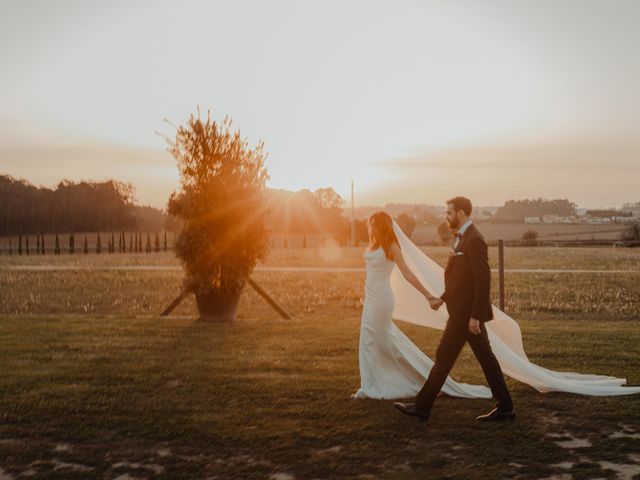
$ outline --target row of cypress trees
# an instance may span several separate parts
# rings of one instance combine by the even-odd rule
[[[307,238],[306,234],[303,234],[302,243],[302,248],[308,248],[308,245]],[[283,248],[289,248],[289,244],[288,237],[285,235],[283,242]],[[321,245],[325,243],[325,237],[323,236],[321,241]],[[276,246],[273,244],[272,242],[272,246]]]
[[[120,253],[146,253],[164,251],[168,251],[167,234],[165,230],[162,246],[158,232],[155,232],[155,240],[152,242],[150,233],[147,232],[145,245],[143,249],[143,233],[129,233],[128,243],[125,232],[118,233],[117,243],[117,252]],[[18,238],[18,245],[15,251],[19,255],[30,255],[31,253],[45,255],[45,250],[44,235],[36,235],[36,244],[35,253],[30,247],[29,235],[24,237],[20,234]],[[112,232],[107,238],[106,253],[116,253],[116,235]],[[69,254],[76,254],[75,237],[75,233],[69,233],[68,247]],[[54,254],[61,254],[61,243],[57,232],[55,235]],[[104,250],[100,233],[98,233],[95,249],[95,253],[100,253]],[[90,252],[87,235],[85,235],[82,252],[86,254]],[[8,250],[9,255],[15,253],[11,239],[9,239]],[[307,236],[303,233],[302,248],[308,248]],[[284,249],[289,247],[288,237],[285,236],[283,245]]]
[[[146,235],[146,244],[143,250],[143,234],[138,232],[133,233],[129,233],[129,241],[127,242],[125,232],[118,233],[117,253],[122,253],[146,253],[164,251],[168,251],[167,234],[165,230],[162,248],[158,232],[155,232],[155,238],[152,246],[151,236],[148,231]],[[36,241],[35,252],[33,252],[30,246],[29,236],[23,237],[21,233],[18,238],[18,243],[16,251],[18,255],[30,255],[31,253],[43,255],[46,253],[44,235],[36,234]],[[114,232],[107,236],[106,253],[116,253],[116,236]],[[68,254],[76,254],[75,233],[69,233]],[[58,234],[56,233],[53,254],[61,254],[61,242]],[[95,248],[95,253],[99,254],[103,251],[103,247],[100,233],[98,233]],[[85,235],[82,251],[85,255],[89,253],[88,237]],[[9,255],[13,255],[14,252],[11,238],[9,240],[8,251]]]

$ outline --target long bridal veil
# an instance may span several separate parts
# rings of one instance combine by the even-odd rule
[[[640,387],[624,387],[626,379],[607,376],[553,371],[539,366],[530,362],[524,350],[520,328],[516,321],[493,305],[494,319],[485,324],[492,347],[504,373],[517,380],[530,385],[540,392],[549,392],[556,391],[595,396],[619,395],[640,393]],[[395,307],[392,315],[393,319],[443,330],[447,320],[446,310],[444,306],[437,311],[431,309],[423,296],[405,280],[396,265],[391,273],[391,285],[395,300]],[[428,290],[436,294],[441,294],[444,290],[444,269],[422,252],[404,233],[394,220],[393,227],[401,247],[407,265]]]

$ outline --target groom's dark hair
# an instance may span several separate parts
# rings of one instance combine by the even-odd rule
[[[472,205],[471,201],[467,198],[462,196],[457,196],[447,201],[447,204],[452,204],[456,212],[460,210],[464,212],[466,216],[470,216],[472,211]]]

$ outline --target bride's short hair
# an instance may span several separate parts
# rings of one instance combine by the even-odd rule
[[[388,259],[392,259],[391,251],[391,247],[394,242],[399,245],[399,242],[393,228],[393,222],[391,216],[385,212],[380,211],[374,213],[369,217],[368,222],[372,227],[372,237],[370,240],[370,244],[376,244],[383,248],[385,255]]]

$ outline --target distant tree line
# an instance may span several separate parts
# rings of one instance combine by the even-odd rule
[[[525,217],[541,216],[546,215],[573,216],[577,216],[577,205],[567,199],[558,199],[550,200],[539,198],[538,199],[510,200],[497,210],[494,221],[511,222],[523,222]]]
[[[24,179],[19,179],[6,175],[0,175],[0,235],[33,234],[64,232],[155,230],[167,229],[172,226],[169,218],[159,209],[134,204],[134,188],[132,184],[113,180],[100,182],[63,180],[53,189],[35,186]]]
[[[162,248],[159,232],[154,232],[155,239],[152,244],[150,232],[146,232],[146,244],[143,249],[143,232],[112,232],[105,234],[106,243],[103,247],[102,237],[99,232],[95,237],[95,246],[90,246],[88,236],[84,233],[84,243],[76,245],[74,232],[68,233],[68,241],[66,245],[61,235],[55,233],[54,239],[49,238],[47,243],[45,235],[36,234],[31,239],[36,241],[30,244],[30,236],[18,234],[14,244],[10,237],[4,246],[0,246],[0,255],[3,251],[11,255],[39,255],[69,253],[67,254],[81,253],[85,254],[94,253],[99,254],[104,253],[146,253],[168,251],[167,230],[163,234]],[[116,248],[116,238],[118,243]]]
[[[626,212],[618,210],[612,209],[596,209],[592,210],[587,210],[586,213],[587,216],[602,218],[625,217],[631,217],[633,216],[632,212]]]
[[[294,234],[308,234],[325,233],[333,236],[340,244],[345,245],[349,242],[351,235],[351,225],[350,216],[343,209],[344,201],[340,195],[331,188],[321,188],[312,192],[305,189],[295,192],[283,190],[268,190],[267,195],[271,220],[271,231],[275,233]],[[410,238],[417,225],[416,220],[409,213],[400,213],[396,218],[398,224]],[[368,242],[368,235],[367,220],[361,219],[355,221],[355,236],[358,243]],[[306,242],[306,237],[303,237],[303,246]]]
[[[378,211],[383,211],[397,219],[401,215],[408,215],[421,224],[436,225],[442,221],[444,211],[440,211],[440,207],[424,204],[402,203],[387,203],[383,206],[361,206],[355,208],[356,218],[365,218]]]
[[[134,200],[135,189],[132,184],[114,180],[100,182],[63,180],[54,188],[38,187],[23,179],[19,179],[3,174],[0,178],[0,235],[33,235],[61,232],[88,232],[175,231],[179,230],[179,222],[173,217],[156,207],[135,205]],[[303,234],[326,233],[335,237],[340,241],[347,241],[350,234],[350,222],[342,212],[343,199],[331,188],[321,188],[312,192],[306,189],[294,192],[284,190],[266,189],[267,214],[270,218],[270,230],[275,233]]]
[[[275,233],[298,234],[328,233],[341,238],[348,238],[350,225],[349,220],[343,214],[342,206],[344,201],[340,195],[331,188],[322,188],[312,191],[305,189],[295,192],[277,189],[267,189],[266,198],[270,220],[270,230]]]

